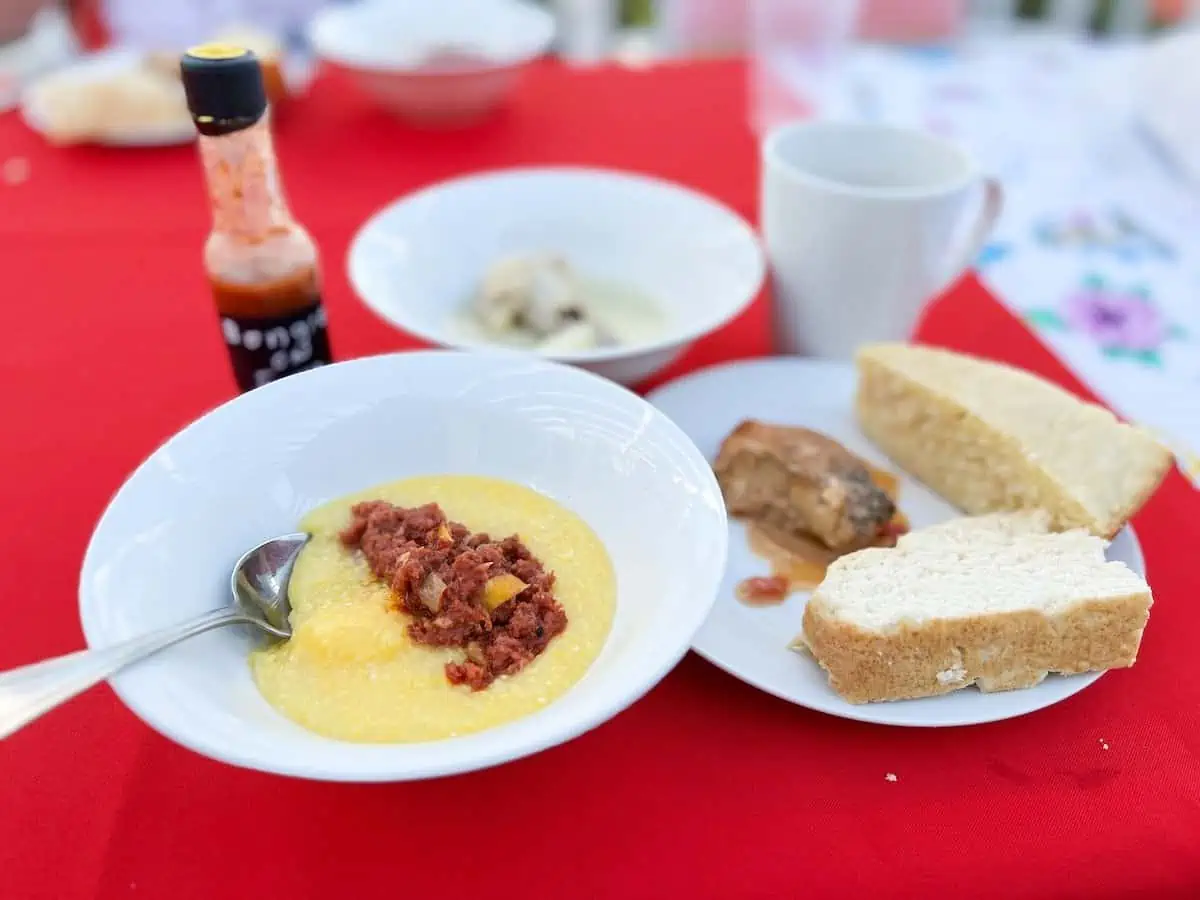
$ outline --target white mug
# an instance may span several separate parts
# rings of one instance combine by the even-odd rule
[[[960,276],[977,256],[1002,208],[1003,192],[997,181],[983,176],[971,156],[956,144],[926,133],[878,124],[825,121],[811,121],[784,126],[770,133],[762,147],[761,218],[772,275],[773,319],[776,347],[780,352],[846,358],[863,342],[908,338],[925,304]]]

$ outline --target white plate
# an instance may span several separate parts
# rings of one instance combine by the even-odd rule
[[[766,268],[754,229],[733,211],[705,195],[668,181],[630,173],[586,168],[552,167],[511,170],[450,180],[402,198],[374,215],[355,236],[348,255],[348,276],[358,295],[382,319],[431,342],[457,347],[484,346],[457,325],[488,267],[502,257],[548,251],[561,254],[584,275],[627,286],[657,304],[664,318],[662,331],[646,341],[592,350],[543,354],[548,358],[579,365],[625,384],[637,383],[665,367],[696,339],[717,329],[743,311],[759,292]]]
[[[112,682],[119,697],[150,726],[192,750],[241,766],[316,779],[351,781],[393,781],[468,771],[533,753],[578,735],[632,704],[678,662],[710,609],[725,561],[728,528],[718,486],[704,458],[676,426],[637,396],[586,372],[510,354],[423,352],[367,358],[293,375],[230,401],[178,433],[136,470],[110,503],[89,544],[80,580],[80,614],[89,646],[105,646],[187,618],[229,601],[229,570],[242,551],[269,537],[294,531],[302,514],[327,500],[382,482],[419,474],[458,473],[495,476],[531,486],[575,511],[596,531],[610,553],[619,583],[616,616],[603,650],[579,683],[543,710],[506,725],[459,738],[412,744],[352,744],[308,732],[276,712],[259,694],[250,675],[251,635],[229,628],[194,638],[120,674]]]
[[[692,644],[703,657],[750,684],[799,705],[849,719],[904,726],[946,726],[982,723],[1022,715],[1062,701],[1096,681],[1101,673],[1051,677],[1032,689],[985,694],[972,688],[928,699],[858,705],[846,703],[832,691],[821,668],[809,657],[786,648],[800,629],[807,593],[796,593],[779,607],[749,608],[736,600],[735,585],[746,577],[769,574],[766,564],[748,549],[742,524],[730,522],[729,562],[714,609]],[[891,471],[897,470],[858,430],[851,410],[856,378],[851,364],[786,358],[741,362],[712,368],[669,384],[647,397],[689,435],[711,462],[723,438],[744,418],[812,428],[832,437],[860,456]],[[960,515],[953,507],[913,480],[901,474],[900,506],[915,527],[927,526]],[[1107,555],[1144,575],[1142,553],[1132,529],[1124,528],[1112,543]]]

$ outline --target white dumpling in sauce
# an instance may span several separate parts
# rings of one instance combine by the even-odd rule
[[[526,257],[512,257],[500,260],[485,273],[475,304],[476,317],[486,330],[500,337],[520,337],[536,343],[542,349],[565,351],[587,349],[597,346],[605,339],[588,313],[579,279],[569,264],[561,257],[544,254]]]

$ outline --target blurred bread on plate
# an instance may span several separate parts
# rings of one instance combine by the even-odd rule
[[[90,54],[35,81],[24,94],[21,107],[27,123],[56,145],[91,143],[125,146],[146,146],[188,143],[196,137],[180,79],[179,60],[182,49],[143,51],[130,48],[117,48]],[[247,27],[237,26],[217,32],[210,40],[250,48],[260,60],[269,101],[276,107],[302,90],[311,75],[303,60],[290,60],[281,41],[266,32]]]
[[[107,51],[90,56],[34,82],[23,98],[22,109],[27,122],[54,144],[90,143],[151,145],[188,142],[194,137],[194,128],[188,114],[182,86],[177,75],[170,75],[153,65],[147,65],[143,55],[132,51]]]
[[[1030,373],[1009,366],[935,348],[897,343],[862,346],[856,358],[859,375],[855,409],[861,430],[898,465],[965,512],[974,514],[1023,509],[1044,509],[1053,531],[1081,528],[1110,539],[1153,493],[1171,466],[1172,455],[1145,430],[1119,421],[1112,413]]]

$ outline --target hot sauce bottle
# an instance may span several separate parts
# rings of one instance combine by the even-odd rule
[[[320,291],[319,254],[310,234],[291,216],[282,192],[271,133],[262,69],[255,55],[243,47],[211,43],[191,49],[182,57],[181,72],[190,112],[199,133],[199,151],[213,215],[213,227],[204,247],[204,262],[239,389],[246,391],[287,375],[332,362],[327,327]]]

